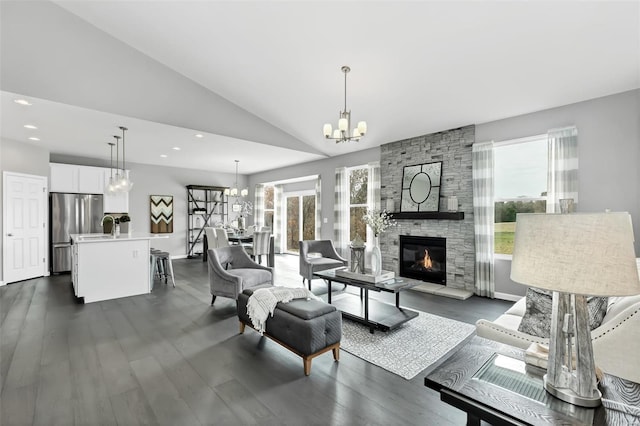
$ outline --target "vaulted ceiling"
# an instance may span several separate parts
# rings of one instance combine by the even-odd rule
[[[634,89],[640,87],[640,2],[537,1],[533,2],[443,1],[379,2],[315,1],[1,1],[1,137],[46,146],[51,152],[106,159],[118,126],[127,126],[127,159],[134,162],[233,172],[237,158],[245,174],[347,153],[422,134],[504,118]],[[369,133],[359,142],[336,144],[322,137],[322,125],[328,121],[335,126],[344,101],[343,65],[349,65],[347,104],[355,121],[367,120]],[[33,105],[25,107],[14,103],[15,98],[27,98]],[[22,127],[33,123],[37,130]]]

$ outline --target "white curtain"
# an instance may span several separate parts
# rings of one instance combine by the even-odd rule
[[[318,175],[315,186],[315,202],[316,206],[315,223],[315,239],[321,239],[322,222],[321,207],[321,177],[322,176]]]
[[[283,185],[274,185],[274,227],[273,231],[274,237],[274,249],[275,253],[282,253],[284,245],[283,240],[284,235],[283,230],[282,212],[284,203],[283,196]]]
[[[254,201],[254,214],[253,223],[256,227],[257,230],[260,230],[262,226],[264,226],[264,184],[255,184]]]
[[[493,298],[495,292],[494,269],[494,153],[494,145],[492,141],[483,143],[474,143],[472,149],[472,166],[473,200],[475,244],[475,291],[477,295]]]
[[[578,159],[577,128],[572,126],[567,128],[548,130],[548,176],[547,213],[553,213],[560,212],[559,199],[573,199],[575,210],[578,202]]]
[[[349,176],[346,167],[336,168],[336,175],[334,209],[334,246],[339,254],[346,258],[349,253],[348,249],[349,241],[349,189]]]
[[[367,165],[368,172],[367,195],[367,208],[370,210],[381,210],[380,193],[381,180],[380,177],[380,162],[372,162]],[[371,243],[366,245],[368,254],[372,250],[374,236],[373,232],[368,225],[366,228],[366,240]]]

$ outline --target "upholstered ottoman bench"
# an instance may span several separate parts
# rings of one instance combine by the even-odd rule
[[[265,324],[264,335],[303,358],[304,374],[309,375],[313,358],[332,349],[334,360],[339,361],[339,349],[342,332],[342,317],[340,312],[333,306],[319,300],[295,299],[287,303],[277,302],[273,315],[268,318]],[[237,300],[237,311],[240,323],[240,333],[243,334],[246,324],[253,328],[252,322],[247,311],[247,305],[249,298],[253,293],[253,289],[247,289],[240,294]]]

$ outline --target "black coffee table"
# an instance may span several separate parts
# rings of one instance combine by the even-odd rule
[[[377,283],[372,283],[357,279],[344,277],[336,275],[336,271],[345,268],[336,268],[313,273],[316,277],[324,279],[328,285],[328,303],[333,305],[342,312],[343,317],[368,325],[371,333],[377,329],[383,331],[391,330],[418,316],[418,312],[400,307],[400,293],[423,283],[424,282],[405,278],[397,278]],[[344,284],[360,288],[360,296],[352,294],[344,294],[332,301],[332,282]],[[369,291],[395,293],[395,306],[384,302],[369,298]]]
[[[606,374],[599,386],[602,396],[602,405],[596,408],[583,408],[559,400],[544,390],[542,376],[547,372],[540,368],[524,364],[524,350],[475,336],[425,378],[425,386],[438,391],[442,401],[467,412],[467,425],[480,425],[481,419],[493,425],[539,425],[543,424],[558,425],[640,425],[640,384]]]

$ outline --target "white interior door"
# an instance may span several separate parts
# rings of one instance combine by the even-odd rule
[[[46,275],[47,256],[45,219],[46,215],[46,195],[47,177],[8,172],[4,172],[3,177],[4,186],[3,191],[4,196],[3,251],[3,282],[9,283]]]

